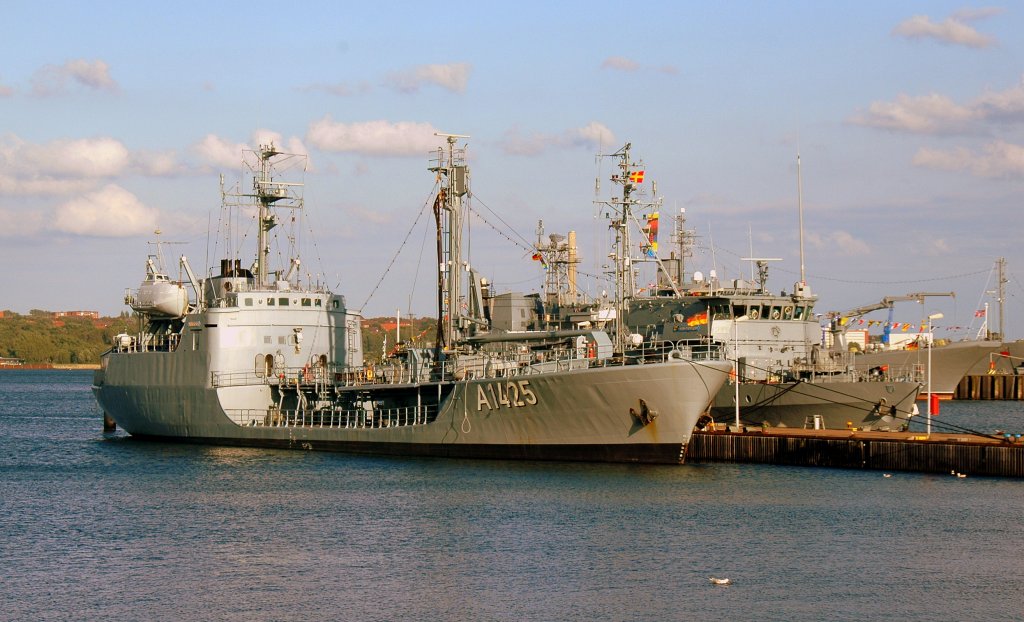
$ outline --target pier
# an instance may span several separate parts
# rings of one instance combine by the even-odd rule
[[[1024,375],[1016,374],[982,374],[980,375],[968,375],[961,379],[954,394],[954,399],[961,400],[1024,400]]]
[[[888,471],[909,471],[976,476],[1024,477],[1024,443],[1017,436],[1001,437],[964,434],[896,432],[872,432],[841,430],[809,430],[789,428],[767,428],[763,430],[743,432],[694,432],[687,451],[687,462],[697,463],[720,462],[826,467]]]

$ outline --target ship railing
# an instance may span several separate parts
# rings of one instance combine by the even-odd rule
[[[413,406],[375,409],[371,410],[361,409],[326,408],[314,409],[226,409],[226,413],[234,424],[244,427],[269,427],[351,429],[381,429],[422,425],[432,422],[437,417],[437,407],[432,405]]]
[[[430,382],[447,382],[478,379],[510,378],[587,369],[593,367],[608,367],[637,364],[648,364],[682,360],[707,361],[723,359],[721,349],[711,344],[677,344],[669,343],[642,346],[625,354],[603,359],[582,357],[573,349],[555,356],[549,352],[542,356],[528,354],[498,355],[487,357],[453,357],[440,365],[425,362],[414,367],[399,361],[358,367],[333,365],[317,365],[298,367],[275,367],[269,370],[221,371],[210,371],[211,387],[249,386],[267,384],[275,386],[326,390],[328,386],[349,387],[416,384]]]
[[[142,333],[135,335],[117,335],[112,346],[112,351],[118,353],[163,352],[172,352],[176,350],[180,341],[180,334],[176,333],[166,334]]]

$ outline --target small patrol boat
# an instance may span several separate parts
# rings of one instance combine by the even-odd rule
[[[183,283],[172,282],[155,262],[147,262],[147,280],[126,300],[141,320],[137,333],[119,335],[95,374],[92,390],[103,412],[134,437],[188,442],[412,456],[681,463],[694,426],[728,376],[729,364],[710,355],[684,358],[661,352],[639,359],[617,355],[608,335],[601,330],[505,331],[493,329],[481,306],[486,283],[462,255],[470,175],[457,135],[446,135],[429,169],[437,181],[433,208],[437,223],[438,332],[434,344],[401,347],[377,363],[363,356],[360,312],[322,285],[301,281],[298,256],[284,251],[288,263],[271,267],[271,232],[283,211],[304,209],[300,182],[282,179],[302,156],[280,152],[272,143],[246,154],[254,181],[251,192],[223,193],[225,209],[254,214],[257,239],[253,263],[244,266],[239,256],[226,257],[203,278],[197,278],[185,256],[179,259]]]

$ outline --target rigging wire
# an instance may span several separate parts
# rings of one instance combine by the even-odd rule
[[[513,234],[521,240],[521,244],[509,239],[518,246],[532,252],[533,248],[533,244],[524,237],[503,219],[482,200],[477,197],[474,192],[469,195],[474,201],[478,202],[499,221]],[[469,209],[482,219],[489,226],[496,231],[501,232],[495,227],[480,215],[478,211],[471,208]]]
[[[384,281],[397,260],[423,215],[428,212],[431,204],[431,198],[438,190],[439,182],[435,184],[419,213],[390,261],[381,276],[377,283],[373,288],[361,307],[360,311],[366,307]]]

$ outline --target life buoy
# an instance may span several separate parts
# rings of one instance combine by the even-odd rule
[[[771,319],[776,320],[780,319],[780,311],[777,309],[773,309],[771,313]]]
[[[758,318],[759,317],[759,313],[758,309],[754,308],[749,310],[747,314],[748,318],[754,320]]]
[[[371,367],[367,367],[365,373],[366,380],[373,380],[374,375],[373,370]]]
[[[672,349],[667,356],[671,360],[680,360],[684,359],[683,354],[680,350],[676,349]]]
[[[783,318],[788,320],[793,318],[793,314],[794,308],[791,306],[786,306],[783,310]]]

